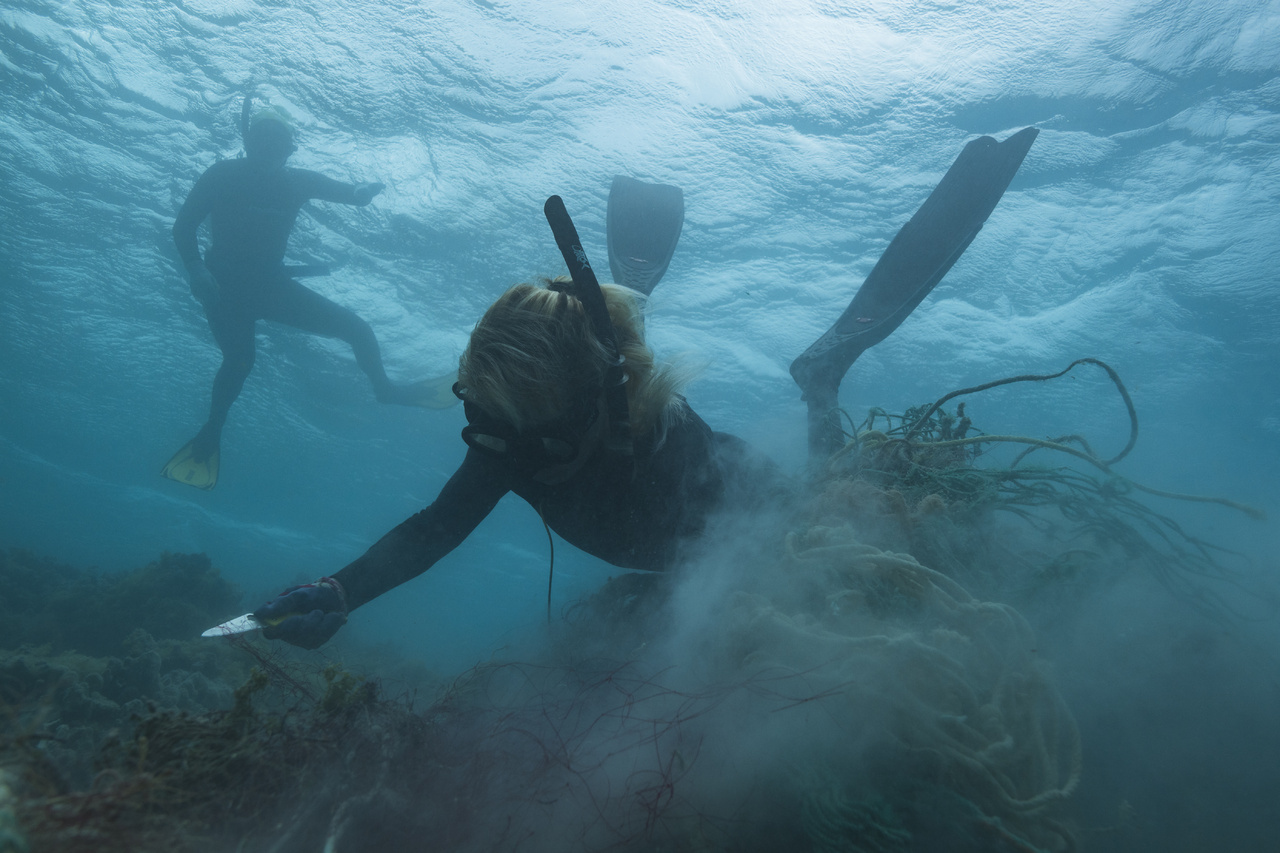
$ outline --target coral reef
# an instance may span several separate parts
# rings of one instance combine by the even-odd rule
[[[27,646],[3,658],[4,702],[20,723],[0,747],[15,841],[35,849],[204,851],[418,851],[425,837],[442,849],[927,850],[941,838],[955,850],[1065,850],[1070,836],[1054,813],[1075,783],[1080,759],[1072,725],[1034,653],[1025,623],[1008,607],[975,600],[953,582],[908,557],[864,545],[846,528],[808,527],[789,536],[782,566],[762,560],[720,596],[712,618],[679,650],[671,642],[682,578],[623,575],[581,604],[543,660],[486,664],[463,676],[422,712],[334,662],[324,666],[261,641],[205,644],[199,653],[136,629],[120,644],[121,657],[100,658]],[[202,665],[212,676],[174,665]]]
[[[249,669],[240,655],[215,644],[190,642],[200,630],[234,610],[241,594],[221,577],[204,555],[165,554],[157,561],[130,572],[110,574],[75,569],[19,550],[0,554],[0,583],[7,591],[0,603],[0,707],[6,709],[11,725],[0,746],[38,756],[44,768],[38,788],[56,791],[85,787],[94,778],[93,757],[109,732],[128,727],[132,718],[148,713],[150,708],[170,708],[198,712],[228,704],[232,685]]]
[[[190,639],[234,610],[242,593],[220,576],[206,555],[165,553],[156,561],[129,572],[114,574],[74,569],[20,550],[0,552],[0,584],[7,592],[0,602],[0,648],[13,648],[22,643],[38,646],[48,644],[56,650],[75,650],[99,656],[126,653],[126,642],[135,629],[141,629],[159,641]]]
[[[0,851],[219,851],[227,849],[318,849],[329,829],[327,818],[313,826],[299,810],[334,808],[375,787],[377,766],[422,758],[411,746],[428,724],[411,710],[411,697],[380,700],[377,686],[333,662],[323,666],[298,651],[257,640],[211,641],[199,638],[200,631],[238,611],[240,594],[202,555],[168,554],[134,571],[112,574],[74,569],[20,550],[0,554],[0,579],[15,593],[0,605],[6,632],[0,654],[0,708],[9,723],[0,735]],[[384,659],[382,668],[427,684],[429,675]]]

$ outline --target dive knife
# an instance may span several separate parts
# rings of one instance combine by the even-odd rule
[[[263,623],[249,613],[220,624],[203,632],[201,637],[216,637],[237,635],[262,628]]]

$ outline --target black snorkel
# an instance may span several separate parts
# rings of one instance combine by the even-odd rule
[[[625,384],[627,377],[623,369],[625,360],[621,354],[613,324],[609,316],[603,293],[586,255],[572,221],[561,198],[554,194],[544,204],[544,213],[568,268],[573,284],[573,293],[581,302],[596,336],[613,357],[613,363],[606,369],[604,390],[606,397],[608,428],[604,443],[607,448],[629,457],[635,455]]]
[[[247,148],[247,140],[250,127],[251,115],[254,98],[254,87],[251,85],[243,100],[241,113],[240,124],[242,142]]]

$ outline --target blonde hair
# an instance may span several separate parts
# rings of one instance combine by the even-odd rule
[[[551,289],[551,284],[568,283],[566,278],[514,285],[489,307],[477,325],[459,362],[459,380],[468,400],[519,430],[555,421],[579,406],[586,396],[599,393],[612,360],[607,345],[598,339],[580,300],[566,292]],[[673,364],[657,363],[644,338],[639,294],[624,287],[605,283],[601,287],[623,359],[632,429],[637,438],[648,435],[656,426],[664,428],[684,417],[679,392],[685,381]]]

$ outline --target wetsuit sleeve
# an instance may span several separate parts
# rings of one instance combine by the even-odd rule
[[[442,489],[435,502],[399,525],[373,545],[364,555],[334,575],[346,591],[348,607],[354,609],[395,587],[420,575],[464,541],[509,490],[502,468],[474,451],[469,451],[463,463]]]
[[[211,168],[203,173],[194,186],[179,210],[172,230],[175,243],[184,267],[189,269],[195,263],[201,260],[197,236],[198,227],[210,213],[215,203],[217,182],[214,173],[215,169]]]
[[[336,203],[354,205],[361,204],[356,195],[356,186],[333,179],[314,171],[300,169],[295,171],[301,183],[301,189],[304,200],[318,200]]]

